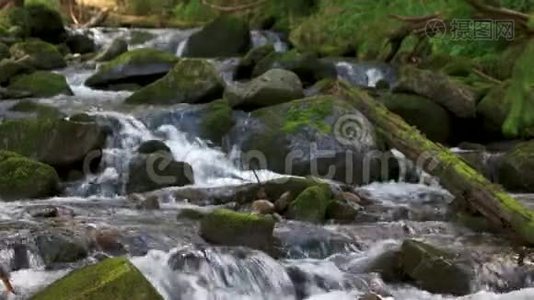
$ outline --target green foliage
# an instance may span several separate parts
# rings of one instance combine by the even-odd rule
[[[130,14],[143,16],[152,15],[166,15],[170,13],[175,5],[184,1],[180,0],[125,0],[125,7],[121,7],[125,12]]]
[[[192,22],[207,22],[217,17],[218,13],[210,8],[202,4],[200,0],[191,0],[187,2],[182,2],[178,4],[174,7],[173,12],[174,16],[181,21]]]
[[[60,0],[25,0],[25,4],[26,6],[31,5],[42,5],[46,6],[51,9],[58,11],[60,11],[61,6],[60,5]]]
[[[333,105],[329,98],[324,101],[316,101],[308,107],[293,106],[287,111],[285,121],[282,130],[287,133],[295,133],[300,127],[309,126],[317,130],[322,133],[326,134],[331,131],[331,126],[323,120],[332,113]]]
[[[509,114],[503,126],[503,133],[508,136],[513,137],[521,135],[530,135],[534,133],[523,132],[523,129],[534,126],[534,92],[533,88],[534,82],[534,66],[532,58],[534,55],[534,40],[530,40],[523,52],[514,65],[511,84],[507,90],[505,98],[512,104]]]

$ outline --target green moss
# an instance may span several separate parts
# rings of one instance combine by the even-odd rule
[[[111,258],[103,261],[97,264],[88,266],[72,272],[35,295],[30,299],[37,300],[97,300],[104,299],[127,300],[152,300],[163,299],[149,282],[144,277],[139,270],[134,267],[126,258]]]
[[[29,157],[39,157],[40,155],[36,151],[39,143],[44,142],[47,137],[54,129],[58,125],[57,120],[49,119],[27,119],[25,120],[8,120],[0,124],[0,142],[3,149],[7,149]]]
[[[15,61],[10,59],[5,59],[0,61],[0,84],[4,84],[9,82],[13,78],[18,75],[28,73],[32,71],[32,67],[29,66],[24,63]]]
[[[16,37],[20,37],[22,38],[27,37],[30,33],[29,15],[25,8],[16,7],[0,11],[0,26],[8,30],[16,27],[20,28],[20,34]]]
[[[135,30],[130,33],[130,37],[129,40],[131,45],[137,45],[142,44],[154,38],[155,34],[145,31],[139,30]]]
[[[59,178],[55,170],[50,166],[31,160],[13,152],[4,151],[0,151],[0,198],[6,201],[24,199],[40,198],[55,195],[58,190]]]
[[[181,59],[168,74],[159,80],[143,88],[135,93],[124,101],[128,104],[155,104],[166,105],[180,103],[191,103],[204,102],[219,98],[222,94],[222,83],[213,65],[204,60],[196,59]]]
[[[54,45],[38,40],[29,40],[24,42],[18,43],[14,45],[10,48],[10,52],[13,58],[20,59],[29,56],[32,66],[38,69],[47,70],[65,67],[66,63],[63,57]]]
[[[287,133],[293,133],[297,131],[301,128],[307,126],[314,128],[323,134],[327,134],[331,132],[332,128],[324,119],[333,113],[333,102],[328,97],[319,101],[311,101],[307,107],[291,106],[285,116],[285,120],[281,130]]]
[[[99,73],[109,72],[116,68],[126,65],[140,65],[147,64],[168,63],[175,64],[179,59],[174,55],[170,53],[154,49],[148,48],[141,48],[139,49],[135,49],[122,54],[118,57],[109,62],[102,65],[99,70]]]
[[[60,94],[73,95],[64,75],[43,71],[38,71],[31,74],[19,76],[12,81],[8,88],[13,90],[30,92],[35,97],[52,97]]]
[[[233,112],[227,100],[220,100],[214,101],[208,104],[208,111],[202,118],[201,124],[202,136],[205,138],[217,143],[221,142],[222,137],[231,129],[234,124],[233,116]]]
[[[55,119],[60,117],[64,115],[57,109],[57,108],[27,100],[24,100],[19,102],[10,108],[10,112],[11,111],[26,113],[34,113],[40,118],[51,118]]]
[[[321,222],[325,220],[328,207],[332,201],[332,194],[328,184],[322,184],[321,185],[317,185],[308,188],[298,195],[296,199],[290,204],[289,212],[289,216],[294,219],[310,222]]]

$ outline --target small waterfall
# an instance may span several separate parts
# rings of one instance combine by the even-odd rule
[[[261,252],[244,248],[208,247],[198,247],[192,246],[173,251],[168,254],[162,252],[152,251],[145,257],[133,259],[133,263],[139,268],[166,299],[226,299],[230,300],[239,299],[270,299],[274,300],[283,299],[296,299],[294,285],[284,267],[267,255]]]
[[[395,80],[394,70],[389,66],[384,64],[362,63],[357,63],[345,61],[340,61],[336,63],[336,67],[339,79],[345,80],[354,85],[368,87],[376,87],[378,82],[384,80],[391,86]]]

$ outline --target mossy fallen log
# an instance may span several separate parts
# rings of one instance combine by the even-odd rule
[[[515,199],[499,186],[492,183],[474,169],[465,161],[441,145],[431,142],[415,128],[410,126],[399,116],[391,112],[383,105],[376,101],[365,92],[350,86],[344,82],[339,82],[333,89],[335,93],[343,97],[367,117],[375,126],[378,131],[388,142],[391,146],[396,148],[404,154],[409,160],[428,163],[420,165],[425,171],[439,179],[442,186],[448,190],[459,200],[463,200],[466,205],[482,215],[489,220],[491,224],[507,231],[512,231],[522,243],[534,245],[534,211],[527,208]]]

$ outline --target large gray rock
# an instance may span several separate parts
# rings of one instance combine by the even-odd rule
[[[247,23],[243,20],[229,16],[222,16],[207,25],[200,31],[194,34],[188,39],[186,47],[183,54],[186,57],[202,57],[206,58],[215,57],[231,57],[243,55],[248,51],[251,45],[250,31]]]
[[[534,192],[534,141],[530,141],[519,144],[509,151],[500,159],[500,163],[497,169],[497,181],[501,184],[508,190],[516,192],[523,192],[530,193]]]
[[[286,102],[304,97],[303,87],[301,82],[297,75],[289,71],[278,69],[273,69],[247,83],[239,83],[229,86],[225,91],[224,97],[228,100],[230,105],[233,107],[243,108],[248,110],[270,106]]]
[[[253,166],[271,170],[283,174],[287,174],[333,178],[348,183],[361,183],[371,180],[378,180],[380,171],[377,164],[378,160],[373,159],[384,154],[375,151],[383,150],[383,146],[377,139],[373,125],[359,112],[347,103],[333,96],[322,96],[297,100],[253,111],[250,118],[237,124],[228,135],[230,145],[235,145],[243,151],[244,157],[248,157],[253,164],[259,156],[260,161],[265,161],[267,165]]]
[[[218,75],[216,70],[211,63],[205,60],[197,59],[181,59],[167,75],[151,84],[137,91],[124,101],[128,104],[155,104],[166,105],[180,103],[197,103],[208,102],[218,99],[222,96],[223,88],[222,81]]]
[[[464,256],[439,249],[431,245],[413,240],[407,240],[402,244],[400,258],[403,272],[416,282],[421,288],[433,293],[461,295],[469,294],[473,291],[475,276],[474,268],[471,261]]]
[[[463,118],[475,117],[477,99],[476,94],[471,88],[460,82],[455,81],[451,78],[444,74],[427,70],[422,70],[412,66],[405,66],[400,69],[398,80],[394,89],[397,92],[403,92],[414,93],[425,97],[439,104],[457,116]]]
[[[163,77],[177,62],[178,58],[169,53],[153,49],[136,49],[125,53],[106,63],[99,67],[96,73],[86,80],[85,84],[93,88],[111,89],[114,85],[127,84],[135,84],[143,86],[151,83]]]
[[[127,194],[134,193],[141,193],[145,192],[173,186],[183,186],[195,183],[192,167],[188,164],[184,162],[177,162],[172,158],[172,154],[163,152],[156,152],[148,155],[142,154],[137,157],[130,163],[128,179],[126,190]]]

